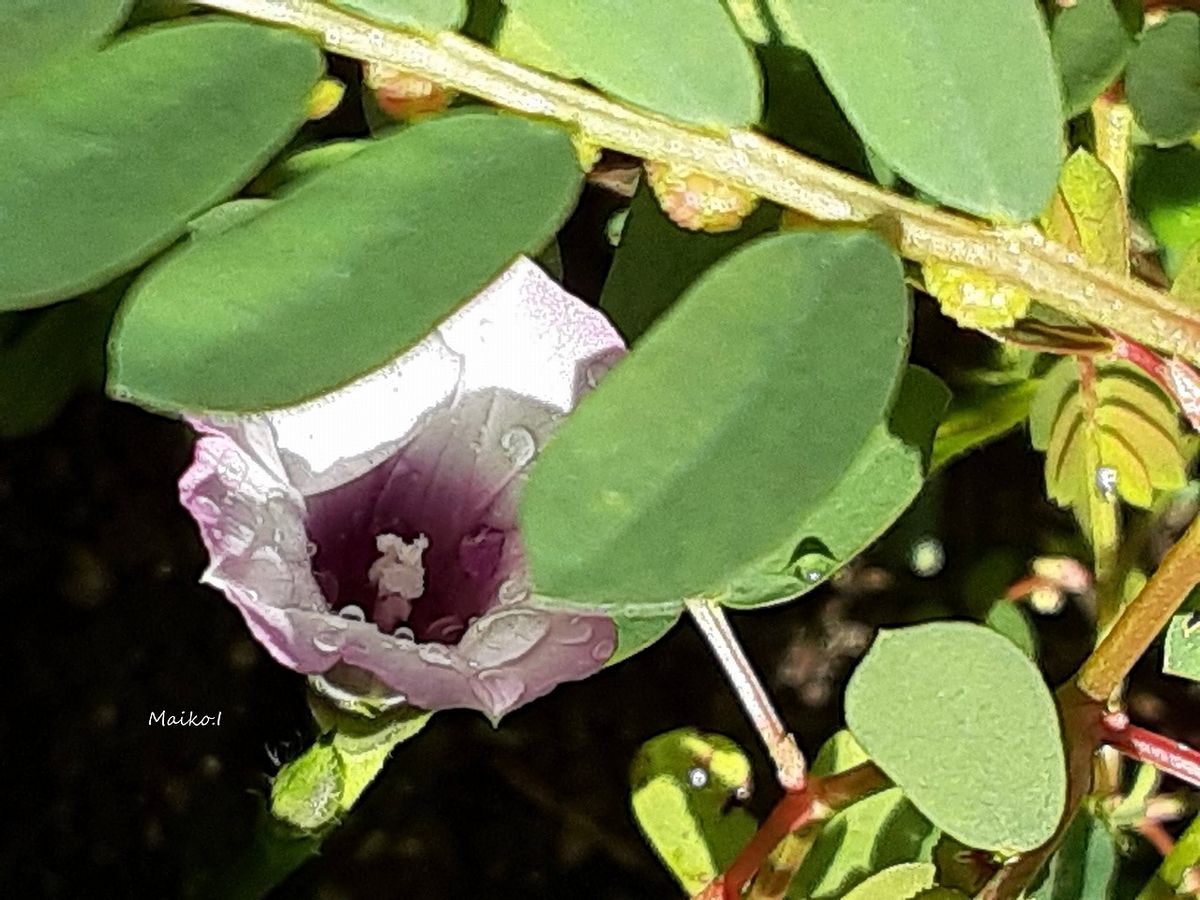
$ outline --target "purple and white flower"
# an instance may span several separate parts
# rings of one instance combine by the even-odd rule
[[[239,416],[195,416],[190,421],[201,434],[193,463],[180,480],[181,501],[198,523],[211,560],[203,578],[235,603],[257,639],[285,666],[346,684],[372,683],[411,705],[425,709],[476,708],[494,720],[562,683],[598,672],[615,649],[615,627],[607,617],[541,609],[532,606],[515,508],[528,467],[558,422],[623,352],[623,342],[600,313],[568,294],[529,260],[521,259],[414,348],[384,367],[324,396],[293,407]]]

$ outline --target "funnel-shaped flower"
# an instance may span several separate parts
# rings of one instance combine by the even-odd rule
[[[236,417],[192,419],[201,434],[192,465],[180,480],[181,501],[197,521],[212,560],[203,577],[237,605],[255,636],[278,661],[302,673],[326,673],[343,684],[375,681],[413,705],[428,709],[477,708],[494,719],[562,683],[597,672],[614,650],[615,626],[605,617],[539,610],[530,605],[515,504],[529,464],[558,421],[624,352],[619,336],[598,312],[566,293],[529,261],[522,259],[417,346],[383,368],[325,396],[294,407]]]

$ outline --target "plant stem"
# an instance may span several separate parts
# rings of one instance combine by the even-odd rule
[[[841,773],[822,778],[810,778],[804,789],[787,793],[776,805],[753,838],[749,841],[716,884],[716,892],[711,888],[700,896],[736,900],[745,886],[763,867],[772,852],[785,838],[803,828],[825,820],[838,810],[889,786],[887,777],[873,764],[865,763]]]
[[[1104,717],[1102,740],[1125,755],[1140,762],[1147,763],[1162,771],[1196,787],[1200,787],[1200,752],[1184,744],[1137,726],[1132,726],[1124,713],[1114,713]]]
[[[1103,703],[1117,690],[1130,671],[1185,600],[1192,587],[1200,582],[1200,518],[1197,518],[1166,555],[1155,573],[1135,599],[1123,607],[1112,627],[1078,672],[1075,682],[1086,696]]]
[[[744,710],[759,734],[775,766],[778,781],[787,791],[799,791],[804,788],[806,777],[805,761],[792,735],[786,728],[774,707],[770,694],[757,675],[720,606],[704,599],[693,599],[686,602],[687,609],[722,667]]]
[[[648,159],[679,165],[741,188],[822,221],[880,226],[904,256],[919,262],[939,260],[978,270],[1023,289],[1066,314],[1097,322],[1162,350],[1200,362],[1200,316],[1178,300],[1143,283],[1091,266],[1078,254],[1044,238],[1034,227],[997,227],[905,198],[801,155],[749,129],[718,131],[679,123],[606,98],[593,91],[514,63],[453,32],[422,36],[386,27],[309,0],[203,0],[205,6],[303,30],[316,36],[329,51],[357,59],[384,63],[512,110],[565,124],[591,143]]]

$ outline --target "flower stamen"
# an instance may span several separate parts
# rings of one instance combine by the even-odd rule
[[[397,535],[385,533],[376,536],[376,548],[381,555],[371,566],[368,572],[368,578],[378,591],[379,603],[374,617],[377,625],[389,633],[399,622],[408,620],[412,612],[412,602],[425,593],[425,570],[423,562],[423,554],[430,544],[426,535],[420,534],[410,543]]]

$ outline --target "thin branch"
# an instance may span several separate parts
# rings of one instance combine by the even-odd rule
[[[385,63],[512,110],[565,124],[591,143],[647,159],[675,163],[745,189],[821,221],[875,225],[892,238],[901,254],[919,262],[939,260],[978,270],[1023,289],[1066,314],[1093,321],[1169,353],[1200,361],[1200,317],[1183,303],[1143,283],[1093,267],[1078,254],[1043,237],[1034,227],[997,227],[905,198],[801,155],[751,130],[721,132],[679,123],[608,99],[593,91],[514,63],[455,33],[419,35],[389,28],[308,0],[202,0],[209,7],[299,29],[315,35],[329,51],[354,58]]]
[[[1151,578],[1136,598],[1124,607],[1110,630],[1080,669],[1076,677],[1076,684],[1085,695],[1099,702],[1106,702],[1119,687],[1130,671],[1185,600],[1193,586],[1200,582],[1200,518],[1197,518],[1168,552]]]
[[[866,763],[840,773],[822,778],[811,778],[803,790],[787,793],[777,804],[754,836],[742,850],[723,875],[699,896],[705,900],[735,900],[740,897],[745,885],[763,868],[772,852],[787,836],[830,817],[836,811],[889,786],[887,777],[874,764]]]
[[[1114,713],[1104,717],[1102,740],[1130,758],[1149,764],[1163,772],[1200,788],[1200,752],[1184,744],[1137,726],[1130,724],[1128,717],[1122,713]]]
[[[775,766],[779,782],[787,791],[800,791],[805,786],[806,770],[805,761],[792,735],[786,728],[774,707],[770,694],[759,678],[736,637],[721,607],[704,599],[687,600],[687,609],[722,667],[744,710],[759,734]]]

